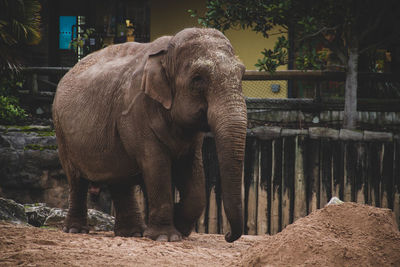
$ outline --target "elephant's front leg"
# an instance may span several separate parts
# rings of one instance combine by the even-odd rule
[[[173,201],[171,181],[171,160],[168,154],[161,148],[152,146],[150,155],[144,155],[143,163],[143,177],[147,194],[149,211],[147,228],[144,232],[144,236],[159,241],[181,241],[181,234],[176,229],[173,222],[173,214],[174,210]]]
[[[180,202],[175,206],[174,223],[177,229],[185,236],[189,236],[193,229],[196,222],[200,217],[206,205],[205,177],[203,168],[201,146],[202,148],[202,142],[200,139],[195,150],[192,154],[181,159],[176,166],[176,184],[180,193]]]

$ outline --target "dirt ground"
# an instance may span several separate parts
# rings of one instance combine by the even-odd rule
[[[222,235],[194,234],[181,242],[169,243],[162,243],[143,238],[130,238],[114,237],[113,232],[96,232],[85,235],[66,234],[56,229],[42,229],[0,222],[0,266],[13,266],[17,265],[32,266],[168,266],[381,266],[400,266],[400,234],[391,211],[352,203],[347,203],[340,205],[332,205],[317,211],[285,228],[282,232],[273,236],[244,236],[232,244],[226,243]]]

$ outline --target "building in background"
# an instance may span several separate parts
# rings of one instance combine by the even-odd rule
[[[206,0],[171,0],[167,1],[161,0],[71,0],[67,1],[57,0],[41,0],[42,8],[42,18],[43,38],[39,46],[33,48],[27,59],[27,64],[33,66],[72,66],[81,58],[89,53],[108,45],[132,41],[143,42],[150,42],[163,35],[172,35],[187,27],[199,27],[196,18],[191,18],[188,9],[196,9],[200,14],[205,10]],[[268,39],[250,30],[228,30],[225,34],[230,40],[236,53],[248,70],[256,70],[254,65],[261,56],[261,52],[264,48],[273,46],[278,35],[273,35]],[[283,98],[287,97],[287,82],[255,82],[243,82],[243,89],[246,96],[251,97],[258,97]],[[266,90],[253,90],[261,86]]]

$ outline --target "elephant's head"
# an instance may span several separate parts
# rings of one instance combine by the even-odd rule
[[[245,68],[235,56],[233,49],[228,39],[220,32],[214,29],[206,29],[192,28],[183,30],[171,38],[165,47],[150,55],[145,66],[142,83],[142,87],[147,95],[162,104],[169,113],[173,121],[188,131],[211,131],[215,137],[219,162],[224,206],[226,214],[231,226],[231,232],[224,237],[229,242],[233,242],[241,236],[243,231],[243,219],[241,189],[242,181],[242,173],[247,121],[246,106],[241,86],[241,81]]]

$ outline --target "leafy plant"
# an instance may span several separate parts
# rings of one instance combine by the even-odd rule
[[[80,48],[83,49],[85,45],[88,41],[90,36],[95,33],[95,29],[93,28],[89,28],[85,29],[82,35],[77,35],[77,37],[73,39],[70,43],[70,48],[71,48],[77,52],[79,47]]]
[[[10,96],[1,96],[0,94],[0,123],[9,124],[14,124],[22,119],[26,118],[27,116],[26,112],[18,105],[18,99],[14,97]]]
[[[7,72],[3,72],[0,81],[0,123],[5,124],[14,124],[22,120],[27,117],[27,113],[19,105],[19,101],[17,97],[17,91],[22,88],[22,84],[23,82],[21,74],[10,70]]]
[[[41,39],[40,30],[40,13],[41,6],[38,0],[0,0],[0,67],[2,70],[7,69],[18,69],[20,65],[21,48],[25,45],[31,45],[38,44]]]
[[[93,28],[86,28],[83,33],[79,35],[70,42],[70,48],[74,50],[77,54],[79,49],[82,51],[79,54],[84,56],[88,54],[97,50],[105,47],[103,40],[99,34],[97,34],[95,29]],[[90,44],[90,38],[94,38],[96,43],[94,46]]]

